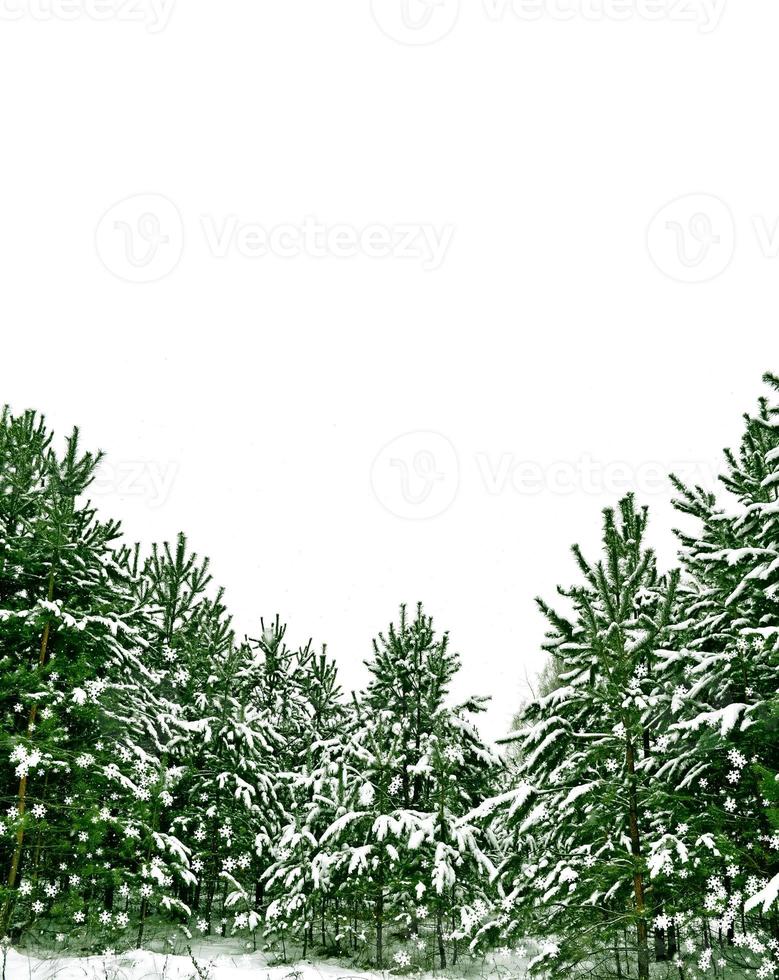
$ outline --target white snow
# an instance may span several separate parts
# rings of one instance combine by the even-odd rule
[[[745,703],[738,703],[734,702],[719,710],[701,713],[691,720],[677,723],[671,726],[672,729],[681,730],[685,729],[696,730],[705,725],[713,727],[719,725],[721,733],[724,736],[733,729],[742,713],[747,712],[750,706]],[[742,728],[747,728],[748,724],[742,723]]]
[[[33,956],[12,949],[7,952],[6,980],[164,980],[193,980],[197,975],[189,955],[177,955],[141,950],[134,950],[112,956],[77,957],[53,954],[46,958]],[[194,945],[193,952],[198,965],[209,980],[330,980],[388,980],[391,971],[378,972],[358,969],[335,960],[319,961],[303,961],[270,965],[266,954],[261,952],[239,953],[228,939],[223,946],[218,941]],[[461,969],[450,969],[445,975],[480,975],[495,968],[494,963],[484,963],[479,959],[463,961]],[[526,963],[513,955],[501,959],[501,967],[516,977],[524,976]],[[0,951],[0,975],[2,975],[2,955]],[[440,980],[442,973],[435,975]]]
[[[745,907],[747,911],[751,910],[761,904],[763,913],[767,913],[770,907],[779,897],[779,874],[776,874],[771,880],[762,890],[750,898],[746,903]]]
[[[83,958],[60,956],[38,959],[10,950],[5,974],[12,980],[101,980],[156,980],[163,977],[167,980],[191,980],[196,974],[192,961],[188,955],[169,955],[142,950],[136,950],[113,956],[95,956]],[[300,980],[333,980],[344,975],[344,966],[328,963],[314,964],[310,962],[269,966],[264,953],[245,954],[226,952],[217,946],[197,948],[193,951],[199,965],[212,980],[254,980],[258,977],[269,980],[282,980],[293,974],[300,975]],[[349,970],[350,977],[378,977],[378,974],[359,973]]]

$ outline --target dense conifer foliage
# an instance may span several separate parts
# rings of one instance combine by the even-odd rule
[[[662,570],[648,542],[649,514],[630,494],[603,513],[601,554],[572,549],[577,580],[539,608],[549,623],[539,694],[521,708],[503,751],[485,746],[475,724],[487,701],[480,695],[456,704],[449,693],[461,659],[421,606],[407,609],[368,648],[365,690],[345,694],[327,648],[288,646],[286,625],[258,617],[256,637],[236,637],[223,593],[183,535],[146,550],[123,541],[120,527],[92,506],[89,490],[102,456],[82,449],[77,430],[60,443],[35,412],[0,415],[0,931],[5,941],[78,953],[145,945],[179,946],[196,934],[234,935],[250,950],[262,946],[282,957],[333,955],[407,971],[454,966],[490,950],[518,950],[534,972],[563,977],[774,976],[779,963],[779,379],[767,375],[768,394],[745,420],[741,447],[724,455],[723,499],[675,480],[681,519],[679,568]]]

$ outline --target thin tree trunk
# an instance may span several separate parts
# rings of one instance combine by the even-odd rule
[[[213,908],[213,904],[215,891],[215,883],[213,879],[210,879],[207,886],[205,916],[208,922],[208,934],[210,934],[210,926]]]
[[[375,905],[376,929],[376,968],[381,970],[383,962],[383,928],[384,900],[383,885],[380,885]]]
[[[137,944],[138,948],[141,948],[143,940],[145,921],[146,914],[148,903],[146,898],[143,898],[141,902],[139,913],[139,922],[137,938]]]
[[[438,910],[436,918],[436,933],[438,946],[440,965],[442,969],[446,968],[446,955],[445,946],[443,938],[442,917],[440,910]]]
[[[26,808],[26,804],[28,780],[26,774],[20,778],[17,794],[17,812],[20,823],[16,835],[16,841],[7,880],[8,895],[0,919],[0,934],[5,934],[7,929],[13,905],[13,893],[15,889],[24,846],[24,829],[22,821]],[[50,621],[46,621],[42,635],[38,663],[39,672],[45,665],[47,656],[50,633]],[[28,738],[34,726],[37,714],[37,701],[30,708],[26,732]],[[47,598],[50,603],[53,599],[54,585],[54,569],[53,564],[49,576]]]
[[[453,966],[457,964],[458,960],[458,956],[459,950],[458,945],[458,941],[455,939],[453,942],[453,955],[452,960]],[[451,931],[453,934],[456,930],[456,917],[453,910],[451,921]]]
[[[226,932],[225,901],[226,902],[228,882],[225,880],[222,891],[220,906],[220,935],[225,936]]]
[[[622,980],[623,975],[622,970],[621,962],[619,952],[619,947],[615,936],[614,951],[616,967],[616,976],[618,980]]]
[[[35,842],[33,852],[32,867],[36,882],[38,877],[38,870],[42,848],[42,831],[39,827],[36,831]],[[47,771],[44,781],[40,799],[42,803],[46,800],[49,776]]]
[[[629,825],[631,848],[634,861],[633,884],[637,919],[636,924],[638,956],[638,980],[649,980],[649,965],[648,934],[645,916],[645,901],[643,876],[638,863],[641,857],[641,848],[638,824],[638,811],[634,749],[629,736],[626,742],[626,765],[629,787]]]

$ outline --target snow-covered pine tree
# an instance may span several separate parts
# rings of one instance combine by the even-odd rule
[[[265,866],[268,848],[282,818],[275,781],[283,742],[267,709],[260,702],[248,644],[237,645],[221,591],[212,588],[208,561],[189,551],[185,536],[179,535],[175,546],[154,547],[142,570],[138,602],[150,610],[147,660],[154,670],[155,684],[137,691],[130,680],[115,711],[125,722],[124,758],[142,768],[143,788],[136,827],[146,842],[146,861],[138,868],[141,875],[153,874],[169,890],[144,894],[140,905],[139,937],[153,897],[158,911],[178,910],[194,917],[193,925],[200,933],[210,932],[216,916],[224,935],[230,910],[253,932],[259,922],[256,885]],[[154,850],[173,851],[182,859],[177,867],[163,868],[159,852],[150,865]]]
[[[407,940],[426,965],[432,961],[430,940],[442,966],[447,964],[446,945],[470,936],[488,909],[483,898],[492,869],[481,832],[467,817],[493,791],[497,760],[485,747],[466,715],[484,707],[478,698],[456,707],[447,704],[449,685],[459,666],[459,656],[450,649],[448,636],[436,637],[432,622],[419,605],[411,621],[401,606],[400,621],[375,640],[373,657],[366,663],[372,677],[363,700],[355,700],[356,726],[344,753],[344,792],[336,818],[320,839],[325,847],[317,859],[317,873],[329,889],[347,897],[354,907],[372,907],[376,964],[384,962],[387,924],[392,920],[405,928]],[[403,963],[412,956],[405,950],[397,951]]]
[[[433,719],[434,724],[426,751],[414,769],[429,769],[431,791],[429,805],[436,816],[426,824],[424,837],[418,837],[423,869],[432,868],[425,900],[419,903],[411,922],[419,932],[415,921],[423,910],[431,912],[435,925],[435,945],[440,968],[447,967],[447,943],[450,950],[450,964],[457,963],[461,942],[472,950],[488,948],[497,938],[489,913],[496,896],[492,883],[495,873],[493,859],[496,854],[495,840],[488,828],[483,828],[473,816],[495,790],[500,767],[497,757],[483,744],[473,718],[484,710],[486,698],[474,697],[465,702],[436,712]]]
[[[191,795],[188,783],[193,757],[202,744],[195,698],[198,682],[205,684],[212,650],[205,636],[226,615],[219,595],[214,603],[207,596],[211,581],[207,562],[190,551],[184,534],[178,535],[175,547],[153,545],[147,559],[141,559],[137,548],[132,555],[136,601],[144,613],[144,664],[153,679],[143,685],[128,671],[117,671],[106,702],[106,725],[112,734],[113,762],[108,772],[127,818],[125,834],[132,843],[132,855],[124,867],[123,893],[127,907],[137,918],[137,943],[142,943],[150,915],[188,919],[192,911],[188,902],[197,883],[190,862],[192,842],[183,840]],[[229,631],[229,620],[222,632]]]
[[[313,874],[321,890],[338,901],[334,910],[336,937],[342,937],[341,909],[346,909],[346,921],[353,923],[358,941],[366,943],[366,931],[373,935],[376,965],[380,967],[384,962],[388,924],[400,912],[408,912],[403,900],[412,886],[406,871],[407,853],[412,836],[420,831],[425,815],[397,806],[392,798],[393,781],[397,776],[401,758],[399,729],[386,715],[363,711],[355,700],[356,724],[344,749],[332,822],[320,836],[318,852],[314,859]]]
[[[253,705],[274,719],[275,726],[281,738],[281,744],[277,759],[279,772],[295,771],[301,758],[305,756],[311,737],[309,719],[312,711],[308,698],[309,671],[314,659],[314,652],[310,641],[304,648],[292,649],[285,641],[287,626],[277,617],[267,624],[262,618],[259,638],[249,640],[241,672],[244,684],[250,689]]]
[[[0,848],[6,869],[2,901],[2,927],[17,932],[37,921],[57,916],[68,903],[67,888],[82,883],[88,900],[110,887],[104,841],[111,836],[112,814],[104,796],[99,766],[103,751],[100,703],[114,664],[126,664],[142,679],[140,622],[132,597],[131,578],[118,541],[118,524],[99,521],[86,496],[101,454],[81,453],[77,430],[67,439],[62,453],[57,452],[43,421],[30,412],[15,418],[5,411],[0,422],[0,535],[2,539],[0,628],[3,649],[0,698],[3,741],[11,759],[3,767],[4,797],[9,807]]]
[[[483,745],[472,718],[485,709],[487,698],[473,697],[460,705],[449,704],[449,687],[460,666],[460,655],[451,649],[448,632],[438,638],[431,619],[419,603],[411,620],[401,605],[399,622],[374,641],[373,657],[367,662],[371,677],[364,700],[374,714],[384,715],[400,733],[398,769],[392,787],[395,804],[429,815],[412,841],[415,860],[410,863],[409,878],[414,890],[394,897],[403,901],[409,927],[418,937],[420,913],[429,915],[434,925],[434,941],[440,967],[447,966],[446,946],[449,941],[456,960],[460,940],[471,938],[485,918],[488,878],[494,870],[485,850],[489,842],[466,817],[494,792],[498,763],[497,757]]]
[[[205,903],[198,925],[210,927],[216,887],[221,890],[222,932],[227,923],[227,909],[235,915],[234,926],[254,932],[261,921],[258,884],[268,861],[271,843],[286,815],[278,799],[278,758],[284,749],[284,741],[271,714],[254,703],[255,689],[247,683],[248,675],[241,669],[250,656],[247,645],[233,646],[231,634],[222,638],[223,649],[213,647],[208,676],[194,697],[198,718],[192,724],[202,741],[191,762],[188,786],[199,812],[195,834],[198,841],[197,870],[206,883]]]
[[[322,950],[341,946],[338,921],[328,940],[329,917],[328,898],[315,873],[315,863],[320,850],[319,839],[335,817],[342,783],[343,752],[352,724],[352,716],[343,702],[335,664],[324,649],[317,655],[309,643],[295,654],[296,668],[289,673],[298,691],[292,700],[299,707],[295,735],[286,743],[286,770],[280,773],[278,789],[287,806],[287,817],[272,847],[273,861],[265,871],[263,884],[271,900],[267,910],[266,936],[270,941],[281,940],[283,954],[287,934],[297,941],[305,956],[317,941]]]
[[[657,569],[654,553],[645,544],[647,509],[636,509],[632,496],[625,497],[616,511],[604,511],[602,559],[591,565],[576,545],[573,551],[584,582],[561,592],[573,609],[567,616],[537,600],[551,627],[545,646],[560,673],[557,688],[530,703],[522,713],[520,730],[512,737],[518,748],[519,786],[482,808],[484,813],[501,814],[510,849],[499,873],[505,893],[503,925],[512,936],[521,928],[529,936],[546,941],[533,965],[568,978],[579,970],[627,973],[629,965],[645,980],[649,975],[647,859],[656,829],[653,819],[653,786],[645,772],[645,761],[653,752],[652,697],[646,692],[658,649],[667,647],[678,577],[676,571],[664,577]]]
[[[285,947],[287,933],[292,932],[307,949],[311,938],[311,868],[298,863],[309,856],[311,827],[301,823],[301,807],[305,807],[306,792],[298,783],[306,783],[305,771],[317,768],[316,746],[322,735],[314,724],[319,710],[324,731],[329,711],[338,711],[336,706],[340,696],[335,669],[324,653],[317,659],[310,640],[304,648],[292,649],[285,641],[287,627],[277,616],[271,621],[260,620],[260,637],[249,640],[241,676],[254,707],[271,718],[278,734],[278,743],[274,758],[280,815],[275,828],[266,841],[256,891],[256,906],[263,904],[265,887],[275,894],[284,880],[290,884],[290,892],[266,904],[266,938],[270,943],[279,938]],[[316,670],[322,687],[317,689]]]
[[[714,945],[725,962],[743,954],[743,937],[760,931],[756,915],[746,915],[743,906],[760,907],[763,924],[779,939],[779,906],[764,902],[779,871],[779,837],[772,819],[771,781],[779,766],[779,740],[777,736],[779,669],[779,407],[763,397],[755,416],[747,416],[739,453],[726,451],[727,473],[721,478],[728,495],[728,509],[721,508],[714,495],[676,480],[678,510],[695,521],[695,530],[679,532],[685,576],[682,592],[682,615],[673,649],[664,654],[658,675],[668,710],[662,751],[656,759],[658,777],[669,786],[665,808],[668,832],[655,861],[656,887],[671,896],[661,924],[674,915],[685,917],[689,941],[688,958],[711,957]],[[764,378],[775,393],[779,388],[779,379],[769,374]],[[680,848],[688,857],[679,868]]]

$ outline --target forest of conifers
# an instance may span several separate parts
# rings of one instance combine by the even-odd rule
[[[448,691],[460,657],[421,606],[405,608],[366,648],[367,686],[351,695],[340,688],[336,661],[324,648],[287,646],[284,623],[258,617],[255,637],[236,637],[223,593],[183,535],[147,548],[127,543],[118,524],[95,510],[89,492],[102,456],[81,447],[77,430],[60,442],[35,412],[2,413],[0,427],[0,930],[3,944],[80,953],[153,945],[181,949],[196,935],[235,936],[249,949],[266,948],[280,960],[329,955],[403,972],[461,966],[488,951],[516,952],[532,972],[564,977],[774,977],[779,968],[779,381],[767,374],[765,395],[744,422],[741,446],[724,455],[718,494],[672,479],[682,523],[676,568],[661,569],[646,541],[648,511],[630,494],[603,513],[601,553],[561,555],[561,576],[574,582],[538,605],[548,622],[546,666],[535,697],[520,709],[514,730],[498,748],[484,745],[476,726],[484,697],[453,704]]]

